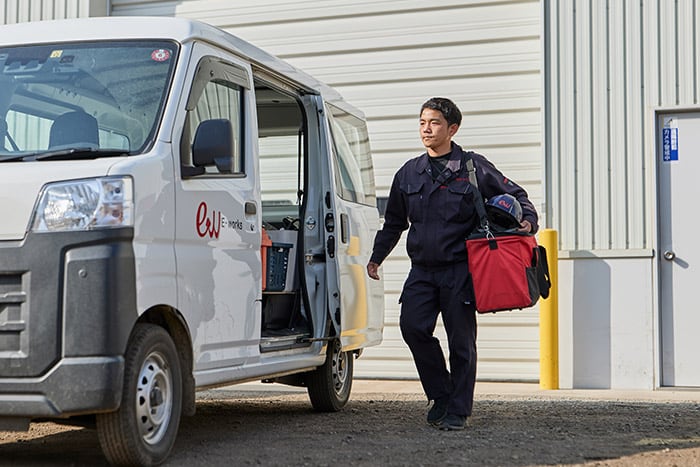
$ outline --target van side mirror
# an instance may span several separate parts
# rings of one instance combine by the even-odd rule
[[[192,156],[194,167],[199,168],[215,165],[220,172],[225,173],[231,173],[232,169],[232,162],[234,150],[233,143],[233,136],[231,122],[226,119],[214,119],[202,121],[198,126],[194,138],[192,148]]]

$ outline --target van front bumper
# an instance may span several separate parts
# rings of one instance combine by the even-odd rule
[[[78,415],[116,410],[121,400],[124,366],[124,354],[130,332],[137,318],[135,287],[135,268],[132,227],[81,232],[30,234],[21,242],[0,242],[0,421],[12,418],[62,418]]]
[[[64,358],[45,375],[39,378],[0,378],[0,430],[3,417],[20,418],[45,418],[65,417],[83,414],[116,410],[120,406],[124,366],[124,359],[120,356],[112,357],[92,357]]]

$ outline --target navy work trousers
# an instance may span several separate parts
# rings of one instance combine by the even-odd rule
[[[423,388],[429,400],[433,400],[446,396],[450,398],[448,412],[465,416],[471,416],[476,375],[476,319],[474,306],[470,303],[471,289],[468,277],[468,267],[466,261],[440,268],[425,268],[414,265],[408,275],[400,300],[401,304],[400,327],[404,339],[412,353]],[[434,335],[437,319],[441,312],[448,340],[449,356],[449,372],[439,340]]]

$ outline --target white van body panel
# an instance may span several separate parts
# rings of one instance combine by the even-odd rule
[[[158,141],[148,156],[122,158],[110,168],[107,175],[128,175],[132,177],[134,185],[134,204],[139,208],[135,210],[133,247],[135,260],[137,311],[139,316],[156,305],[175,305],[174,297],[177,293],[175,272],[174,239],[176,212],[174,192],[174,169],[172,159],[171,144]]]
[[[243,177],[176,179],[175,200],[178,210],[175,233],[175,253],[177,264],[178,308],[189,325],[193,344],[195,374],[205,371],[235,367],[256,362],[260,353],[259,346],[261,319],[262,270],[260,266],[260,199],[254,146],[248,143],[245,147],[244,162],[247,171]],[[216,57],[251,73],[249,65],[236,57],[203,43],[191,43],[183,48],[181,62],[187,61],[186,81],[192,83],[202,57]],[[183,92],[177,106],[174,128],[182,129],[184,125],[185,106],[189,93]],[[255,109],[253,93],[247,92],[244,109]],[[245,214],[245,203],[252,203],[257,209],[256,214]],[[255,141],[253,127],[245,132],[245,141]]]
[[[377,310],[376,303],[384,298],[382,283],[367,279],[366,265],[369,260],[367,245],[373,245],[375,232],[379,227],[379,218],[376,211],[368,207],[337,200],[336,206],[339,217],[346,214],[349,219],[346,243],[339,239],[337,256],[340,273],[341,309],[341,324],[342,330],[341,339],[344,348],[352,349],[381,344],[384,321],[384,315],[371,310]],[[358,229],[362,225],[372,226],[372,230]]]
[[[333,267],[329,267],[329,284],[337,283],[339,287],[339,313],[333,315],[334,323],[340,330],[340,338],[344,349],[356,349],[381,343],[384,323],[383,304],[383,285],[381,281],[371,280],[365,271],[372,251],[375,233],[379,228],[379,215],[375,206],[366,204],[362,190],[362,169],[356,159],[350,156],[365,157],[369,154],[368,141],[365,135],[358,133],[355,128],[343,127],[340,121],[344,118],[355,118],[343,106],[325,107],[326,118],[322,120],[326,132],[326,151],[334,156],[328,159],[328,169],[334,186],[328,190],[334,194],[332,199],[335,224],[334,233],[337,250],[333,258],[328,260]],[[332,304],[338,299],[331,294],[328,298]]]

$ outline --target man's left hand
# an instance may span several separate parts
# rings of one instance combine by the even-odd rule
[[[516,230],[519,232],[531,233],[532,229],[531,223],[527,220],[523,220],[520,224],[520,227]]]

